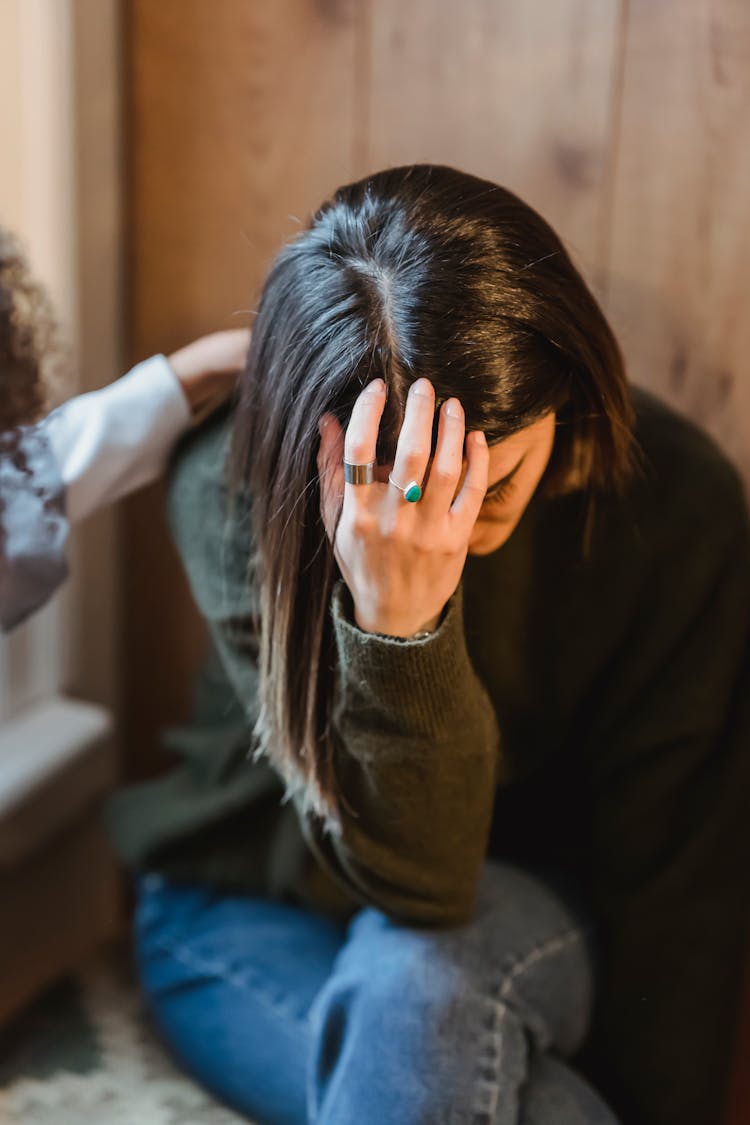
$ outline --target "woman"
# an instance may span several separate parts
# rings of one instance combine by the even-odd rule
[[[185,1067],[225,1101],[262,1123],[528,1125],[712,1125],[721,1120],[746,942],[750,550],[746,504],[737,474],[707,437],[654,398],[627,385],[617,344],[595,301],[550,226],[516,196],[491,183],[439,165],[387,170],[340,189],[275,261],[263,289],[237,411],[204,429],[181,453],[169,491],[172,528],[215,647],[199,688],[195,722],[169,741],[186,758],[182,769],[119,795],[109,814],[122,855],[139,874],[135,935],[141,980],[162,1035]]]
[[[158,477],[178,437],[230,397],[250,339],[246,330],[223,331],[196,340],[168,357],[154,356],[103,389],[78,396],[43,417],[62,366],[51,307],[43,288],[34,280],[17,239],[0,227],[0,630],[9,631],[42,606],[66,577],[68,527]]]

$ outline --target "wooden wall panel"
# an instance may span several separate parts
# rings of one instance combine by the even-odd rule
[[[368,87],[364,157],[372,168],[419,161],[448,163],[505,185],[534,205],[557,229],[593,284],[607,242],[609,163],[618,83],[621,6],[618,0],[526,0],[465,0],[460,4],[427,0],[379,0],[371,5],[367,53]]]
[[[130,56],[126,81],[129,114],[130,280],[130,361],[175,348],[201,332],[248,323],[250,317],[237,313],[252,307],[258,286],[277,249],[331,189],[352,176],[356,109],[354,8],[333,0],[253,0],[223,0],[219,4],[196,0],[135,0],[124,7]],[[126,673],[124,712],[131,773],[144,772],[157,758],[157,730],[185,712],[191,675],[202,643],[202,633],[164,526],[162,488],[156,487],[128,502],[123,529]]]
[[[236,324],[232,313],[246,307],[271,259],[304,214],[351,173],[354,129],[354,21],[346,5],[306,0],[253,0],[223,0],[218,5],[200,0],[137,0],[129,5],[132,226],[132,341],[135,355],[181,342],[200,331]]]
[[[630,0],[626,30],[622,102],[615,186],[608,310],[625,348],[632,379],[655,389],[711,431],[740,464],[750,482],[750,317],[747,310],[750,274],[750,7],[745,0],[659,0]]]

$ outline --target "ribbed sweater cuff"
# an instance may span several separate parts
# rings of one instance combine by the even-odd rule
[[[354,695],[382,702],[394,716],[410,717],[409,723],[436,734],[457,710],[463,710],[462,689],[466,688],[466,679],[472,672],[464,637],[462,588],[460,584],[447,604],[438,628],[425,639],[413,640],[362,631],[354,624],[351,596],[344,582],[340,580],[334,586],[331,606],[342,680],[353,688]]]

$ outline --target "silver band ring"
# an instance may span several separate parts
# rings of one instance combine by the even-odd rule
[[[374,471],[375,461],[362,464],[351,463],[344,459],[344,482],[355,485],[370,484],[374,482]]]
[[[405,500],[410,503],[414,503],[420,500],[422,493],[421,487],[417,481],[413,480],[409,482],[404,486],[397,483],[389,473],[389,482],[395,486],[404,496]]]

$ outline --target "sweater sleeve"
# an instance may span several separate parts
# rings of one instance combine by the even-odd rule
[[[748,901],[750,884],[750,531],[740,484],[735,478],[704,499],[699,535],[693,520],[648,577],[649,589],[612,677],[617,693],[602,708],[608,719],[593,731],[589,748],[595,812],[596,899],[604,925],[604,965],[598,1014],[591,1039],[602,1086],[627,1121],[647,1125],[713,1125],[722,1120],[736,1035],[737,1011],[748,954]]]
[[[77,396],[54,411],[45,422],[66,492],[66,511],[71,523],[79,522],[98,509],[155,480],[163,471],[175,441],[190,424],[190,411],[186,396],[164,355],[156,355],[138,365],[118,380],[98,390]]]
[[[343,800],[341,832],[326,831],[317,817],[301,813],[307,841],[327,868],[358,899],[410,924],[453,925],[466,920],[472,912],[478,875],[485,856],[496,783],[499,735],[494,709],[471,664],[464,639],[461,586],[451,598],[439,628],[426,639],[409,641],[361,632],[353,622],[349,592],[341,580],[334,589],[332,609],[338,658],[332,719],[338,783]]]

